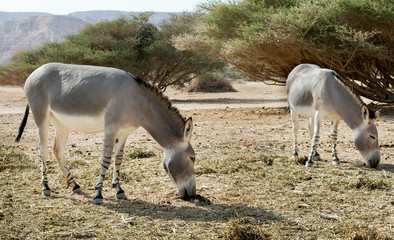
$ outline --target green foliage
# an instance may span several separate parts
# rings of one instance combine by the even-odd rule
[[[212,1],[201,5],[201,11],[206,13],[205,19],[197,26],[192,34],[184,34],[173,38],[174,44],[181,51],[208,52],[220,59],[224,59],[249,75],[253,79],[264,81],[272,81],[278,84],[284,84],[288,74],[295,66],[301,63],[312,63],[337,71],[356,92],[373,100],[385,102],[394,102],[394,51],[393,47],[394,23],[394,6],[390,0],[320,0],[316,1],[302,0],[267,0],[263,1],[246,0],[225,2],[219,1]]]
[[[113,67],[125,70],[142,79],[149,81],[163,89],[170,85],[183,83],[190,80],[194,77],[207,71],[222,68],[223,64],[203,54],[191,54],[178,52],[172,45],[170,40],[173,35],[190,31],[193,22],[199,18],[199,14],[191,14],[175,15],[161,25],[159,29],[148,22],[151,12],[128,18],[124,17],[111,21],[103,21],[96,24],[88,25],[77,34],[67,36],[66,41],[58,43],[50,42],[35,50],[21,52],[15,55],[11,64],[0,70],[0,82],[4,83],[8,79],[12,79],[11,83],[23,83],[28,74],[40,65],[50,62],[57,62],[105,66]],[[14,76],[17,71],[23,72],[23,76]]]

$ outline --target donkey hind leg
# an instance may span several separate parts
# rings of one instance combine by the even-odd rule
[[[319,112],[320,111],[316,111],[313,123],[309,124],[312,126],[313,124],[313,128],[312,145],[311,150],[307,161],[306,163],[306,167],[312,167],[313,165],[313,160],[317,152],[317,146],[319,142],[320,136],[319,137],[321,118]]]
[[[293,149],[293,151],[292,158],[296,158],[298,155],[297,148],[298,134],[300,125],[299,122],[299,117],[298,113],[294,112],[294,110],[291,110],[292,127],[294,140]]]
[[[94,199],[93,202],[94,204],[99,205],[103,204],[103,200],[102,193],[103,183],[105,176],[106,172],[108,169],[111,163],[113,148],[114,148],[115,136],[116,136],[115,132],[110,130],[112,128],[107,128],[105,131],[104,137],[103,156],[102,156],[100,172],[97,184],[96,183],[95,190],[96,194]]]
[[[56,136],[53,151],[54,149],[54,154],[59,164],[60,168],[64,175],[68,186],[71,186],[74,193],[82,193],[82,191],[80,187],[75,181],[70,171],[65,163],[65,147],[68,137],[68,130],[60,123],[55,119],[53,119],[54,124],[56,131]]]
[[[127,199],[127,198],[123,190],[121,189],[119,181],[120,177],[120,168],[123,158],[123,150],[128,136],[130,132],[130,130],[125,130],[121,132],[120,132],[117,137],[115,141],[114,157],[115,159],[113,174],[113,178],[112,185],[114,189],[115,187],[116,193],[116,197],[119,199]]]
[[[308,124],[309,133],[311,141],[312,141],[314,133],[314,126],[315,118],[313,117],[314,118],[310,118]],[[315,149],[315,153],[313,157],[313,161],[322,161],[322,160],[319,153],[318,154],[317,149]]]
[[[48,113],[44,115],[43,114],[42,119],[38,120],[35,118],[38,127],[39,135],[39,156],[41,161],[42,181],[41,186],[42,184],[42,195],[45,196],[50,196],[50,189],[48,185],[47,172],[48,148],[47,150],[48,144],[49,120],[49,113]]]
[[[340,120],[334,120],[336,121],[332,121],[331,135],[332,143],[332,164],[337,165],[341,164],[340,163],[340,161],[338,157],[337,156],[337,152],[336,148],[337,144],[337,136],[338,138],[337,132],[339,121]]]

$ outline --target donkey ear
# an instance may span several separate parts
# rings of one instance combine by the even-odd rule
[[[184,126],[184,140],[189,141],[190,141],[192,133],[193,128],[193,124],[191,116],[190,118],[188,118]]]
[[[361,112],[362,118],[365,123],[368,123],[370,119],[369,118],[369,110],[364,103],[361,107]]]

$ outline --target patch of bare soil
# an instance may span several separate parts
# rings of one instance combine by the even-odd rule
[[[37,130],[31,115],[20,144],[14,142],[26,103],[21,89],[10,87],[0,87],[0,239],[20,239],[87,238],[112,239],[333,239],[394,239],[394,109],[384,109],[378,123],[379,137],[382,159],[377,169],[366,168],[352,141],[353,133],[344,122],[340,123],[338,145],[339,156],[342,161],[341,166],[333,166],[330,161],[329,122],[325,122],[322,128],[320,153],[324,161],[315,163],[314,167],[308,168],[291,159],[292,137],[290,115],[283,111],[286,104],[286,95],[283,87],[272,86],[251,82],[240,82],[233,85],[239,92],[229,93],[188,93],[170,88],[166,93],[185,117],[193,116],[194,125],[192,143],[197,155],[195,170],[197,177],[197,196],[188,200],[176,197],[173,185],[162,167],[162,149],[143,128],[129,136],[121,172],[121,184],[129,200],[115,200],[115,191],[111,188],[112,166],[107,173],[103,191],[104,202],[102,206],[93,205],[94,189],[99,171],[103,135],[71,133],[67,147],[68,165],[84,192],[80,195],[71,193],[53,155],[50,155],[49,178],[52,194],[50,198],[41,196],[41,175],[37,148],[38,144]],[[309,148],[306,118],[302,120],[300,154],[305,156]],[[49,143],[53,144],[54,136],[52,128]],[[140,153],[136,159],[135,148]],[[145,159],[140,152],[147,152]]]

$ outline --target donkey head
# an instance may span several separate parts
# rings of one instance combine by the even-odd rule
[[[361,108],[361,113],[363,121],[361,125],[355,129],[354,139],[355,147],[359,150],[365,161],[367,166],[372,168],[376,168],[380,161],[380,153],[378,139],[378,132],[376,127],[375,122],[380,115],[380,111],[375,112],[371,111],[363,104]]]
[[[192,134],[192,130],[193,126],[191,117],[186,122],[184,126],[183,133],[183,138],[181,142],[177,143],[170,147],[164,150],[164,160],[163,165],[166,171],[169,175],[171,179],[175,184],[178,190],[177,194],[183,197],[190,197],[196,195],[196,186],[194,170],[195,153],[190,143],[190,139]]]

